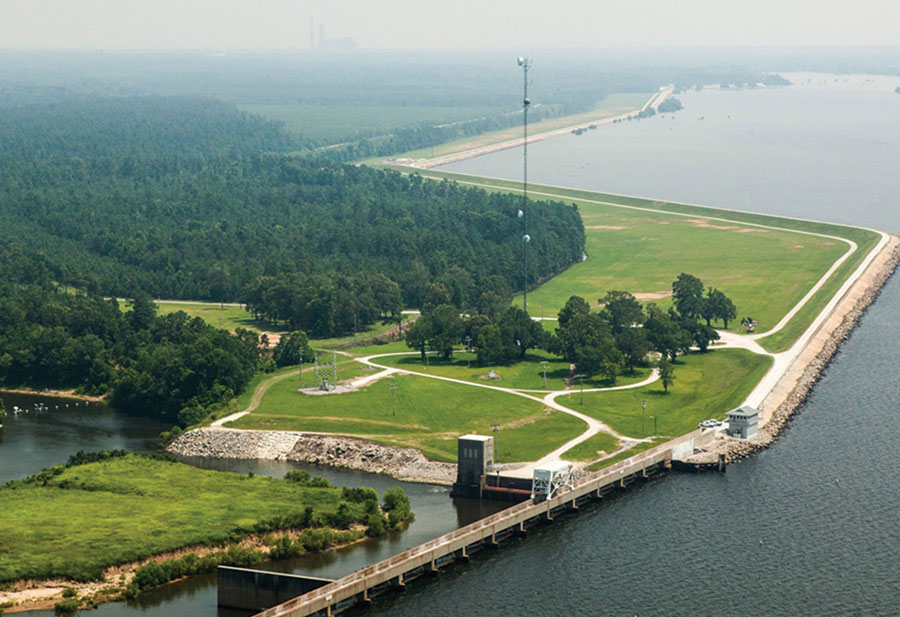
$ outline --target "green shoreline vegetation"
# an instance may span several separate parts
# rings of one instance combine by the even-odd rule
[[[284,479],[199,469],[164,457],[114,452],[74,455],[67,465],[50,468],[24,480],[9,482],[0,489],[0,546],[0,584],[25,578],[42,579],[61,577],[76,581],[101,580],[106,567],[139,561],[186,547],[208,547],[203,556],[181,557],[179,563],[149,564],[137,570],[134,582],[127,589],[118,581],[108,581],[127,595],[183,575],[214,569],[216,564],[255,565],[267,558],[281,558],[314,551],[403,528],[413,518],[406,495],[399,488],[385,492],[385,502],[379,510],[377,492],[366,488],[340,489],[303,471],[290,472]],[[259,549],[240,546],[241,541],[251,537],[264,538]]]

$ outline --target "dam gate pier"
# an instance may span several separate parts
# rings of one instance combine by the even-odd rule
[[[518,503],[504,510],[315,589],[288,601],[258,613],[256,617],[304,617],[310,615],[332,616],[359,604],[366,604],[385,592],[403,589],[409,582],[424,575],[433,575],[450,563],[467,560],[474,553],[485,548],[497,547],[505,540],[525,534],[534,527],[579,509],[581,505],[591,501],[602,500],[604,496],[633,484],[672,470],[674,460],[682,460],[693,454],[695,446],[712,439],[711,431],[695,431],[601,470],[584,474],[546,496],[536,495],[537,499],[531,499],[531,485],[526,496],[521,486],[490,486],[485,473],[473,484],[474,476],[461,473],[454,491],[465,490],[469,497],[472,490],[481,490],[481,497],[488,497],[497,488],[515,489],[513,493],[505,492],[506,497],[517,497]],[[483,471],[486,467],[486,444],[480,455],[472,457]]]

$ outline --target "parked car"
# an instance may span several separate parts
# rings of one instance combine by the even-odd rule
[[[723,424],[721,421],[713,419],[708,419],[702,421],[698,423],[698,428],[715,428]]]

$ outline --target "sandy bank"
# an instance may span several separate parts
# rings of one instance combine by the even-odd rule
[[[68,588],[76,589],[78,598],[88,598],[95,604],[121,600],[120,595],[131,582],[137,569],[152,561],[160,563],[172,559],[181,558],[192,552],[201,557],[224,549],[220,546],[195,545],[164,553],[142,560],[109,567],[104,572],[104,580],[99,582],[77,582],[64,579],[24,579],[13,582],[4,590],[0,591],[0,604],[11,602],[14,606],[4,609],[5,614],[37,610],[53,609],[55,604],[65,599],[62,593]],[[253,535],[237,543],[243,547],[258,550],[268,556],[272,547],[264,542],[265,536],[276,536],[287,535],[296,539],[300,532],[296,530],[272,531],[263,535]],[[352,542],[332,546],[324,550],[333,550],[364,541],[364,536]]]
[[[77,394],[72,390],[36,390],[24,388],[9,389],[7,388],[0,388],[0,394],[14,394],[31,395],[45,397],[64,398],[88,401],[93,402],[105,402],[106,396],[93,396],[81,394]]]

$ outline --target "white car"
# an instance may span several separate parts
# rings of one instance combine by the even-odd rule
[[[698,428],[714,428],[722,425],[721,421],[713,419],[702,420],[698,425]]]

